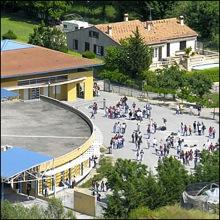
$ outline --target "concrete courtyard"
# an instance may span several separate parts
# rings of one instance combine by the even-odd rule
[[[134,143],[131,143],[131,135],[134,130],[137,129],[137,120],[129,120],[125,118],[115,119],[109,119],[104,116],[105,113],[103,109],[103,98],[105,98],[107,107],[116,105],[116,104],[120,99],[122,97],[115,93],[110,93],[102,91],[100,97],[95,97],[93,101],[87,102],[79,98],[76,102],[67,102],[68,104],[73,106],[77,108],[89,116],[91,115],[91,108],[89,108],[94,102],[98,102],[98,111],[93,120],[92,118],[93,123],[102,131],[104,139],[104,144],[107,148],[110,144],[110,139],[115,135],[112,132],[114,123],[119,121],[121,123],[125,122],[127,126],[126,132],[124,136],[125,138],[125,143],[123,148],[119,149],[113,149],[112,154],[113,158],[116,159],[118,158],[129,159],[136,161],[136,148]],[[158,127],[163,125],[162,117],[167,119],[167,131],[157,131],[155,134],[151,135],[151,138],[155,137],[159,142],[161,139],[164,140],[173,132],[177,133],[180,128],[180,123],[183,122],[183,124],[190,125],[195,121],[203,122],[206,126],[205,135],[201,136],[194,134],[191,136],[181,136],[184,140],[184,141],[188,146],[196,144],[198,149],[202,150],[204,145],[208,139],[208,130],[209,126],[215,127],[216,131],[216,135],[215,139],[209,139],[214,144],[216,143],[219,137],[219,122],[218,115],[216,116],[216,120],[212,120],[211,109],[202,109],[201,115],[200,117],[196,116],[197,110],[193,109],[195,115],[184,114],[180,115],[176,115],[174,111],[167,107],[161,107],[157,105],[152,105],[151,118],[157,123]],[[141,123],[141,130],[143,137],[143,142],[140,148],[144,150],[144,155],[142,163],[146,164],[151,171],[155,173],[158,160],[158,156],[157,156],[153,147],[147,150],[146,137],[146,133],[147,125],[150,121],[148,119],[144,119]],[[137,103],[136,104],[136,108],[140,107],[142,109],[146,102],[140,101],[135,98],[129,97],[127,102],[130,107],[133,102]],[[170,155],[176,155],[176,149],[170,148]],[[191,161],[189,166],[185,166],[189,170],[194,167],[193,161]],[[194,151],[195,147],[192,148]],[[188,148],[184,150],[191,149]]]

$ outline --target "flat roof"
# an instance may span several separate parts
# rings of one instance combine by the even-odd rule
[[[81,68],[91,67],[101,65],[98,61],[80,57],[74,57],[68,54],[61,52],[42,47],[37,46],[23,49],[13,50],[1,51],[1,78],[9,78],[22,76],[26,76],[36,74],[45,74],[50,72],[54,72],[67,70],[71,70]]]
[[[7,179],[27,170],[31,168],[41,164],[42,163],[53,159],[52,157],[43,155],[20,147],[14,147],[5,151],[1,152],[1,177],[5,179]]]
[[[16,97],[20,95],[19,94],[15,92],[10,91],[5,89],[1,89],[1,101],[3,99],[7,99],[12,97]]]
[[[19,102],[1,103],[1,145],[22,146],[26,149],[43,154],[47,156],[56,157],[63,155],[81,146],[91,135],[91,130],[86,121],[76,114],[66,110],[56,105],[40,100],[29,100],[31,101]]]

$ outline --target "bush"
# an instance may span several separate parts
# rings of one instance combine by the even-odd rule
[[[10,30],[2,36],[3,41],[5,39],[17,39],[17,35],[11,30]]]
[[[82,57],[90,59],[94,59],[95,57],[95,53],[90,51],[86,51],[82,53]]]

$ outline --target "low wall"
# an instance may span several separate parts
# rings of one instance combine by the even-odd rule
[[[55,160],[51,163],[52,162],[47,162],[41,165],[40,164],[39,172],[41,172],[47,169],[55,168],[60,166],[78,157],[90,148],[93,143],[94,139],[94,126],[90,119],[88,117],[78,110],[74,108],[73,107],[59,101],[50,97],[48,97],[41,95],[40,98],[43,101],[48,102],[63,108],[74,113],[78,115],[84,120],[86,121],[89,126],[91,130],[91,135],[87,141],[82,145],[72,151],[68,152],[68,153],[58,157],[54,159]]]

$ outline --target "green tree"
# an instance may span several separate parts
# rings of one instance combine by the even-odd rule
[[[174,66],[163,68],[164,69],[159,69],[156,71],[157,77],[157,84],[160,89],[164,94],[171,93],[174,95],[174,99],[175,97],[175,93],[176,95],[177,91],[182,89],[186,86],[186,82],[185,71],[180,69],[179,66],[175,65],[172,65]]]
[[[131,36],[127,39],[121,41],[121,51],[120,56],[121,54],[120,64],[120,68],[123,73],[128,73],[132,78],[137,79],[142,79],[142,73],[147,70],[148,70],[152,62],[152,48],[146,45],[137,28],[135,32],[133,32],[134,36]]]
[[[155,178],[152,174],[148,172],[145,165],[134,162],[130,160],[126,160],[118,159],[115,164],[115,165],[107,175],[109,186],[113,192],[113,194],[108,196],[107,204],[107,208],[105,210],[105,217],[110,218],[127,218],[130,211],[140,206],[147,206],[151,208],[157,207],[156,203],[157,203],[159,195],[159,190],[157,186]]]
[[[218,182],[219,180],[219,150],[215,151],[211,153],[206,150],[203,150],[201,154],[201,160],[198,166],[196,167],[194,175],[194,181],[197,182],[210,182],[214,181]]]
[[[60,30],[55,27],[51,28],[52,27],[46,27],[44,23],[42,22],[39,26],[34,28],[34,32],[33,33],[29,35],[29,39],[28,43],[40,46],[46,47],[51,49],[56,50],[63,52],[67,52],[68,50],[66,43],[66,38],[64,34],[61,30]]]
[[[105,58],[106,68],[110,70],[114,70],[117,69],[122,73],[129,76],[133,79],[143,79],[143,75],[144,71],[148,70],[150,65],[152,62],[152,49],[145,44],[143,39],[141,37],[137,27],[135,32],[132,33],[135,35],[128,37],[130,38],[125,39],[120,42],[121,44],[119,47],[113,46],[107,49],[107,54]]]
[[[166,157],[164,158],[163,158],[162,162],[158,163],[157,172],[158,172],[157,177],[158,175],[158,183],[160,186],[163,192],[161,197],[160,198],[161,202],[160,206],[166,205],[168,204],[172,204],[180,201],[182,194],[182,193],[185,189],[185,188],[189,183],[190,182],[190,178],[181,162],[176,159],[172,157]]]
[[[192,93],[198,97],[198,99],[203,99],[203,96],[209,94],[212,87],[213,83],[210,78],[206,75],[195,72],[195,73],[189,76],[188,78],[188,82],[189,88]]]

